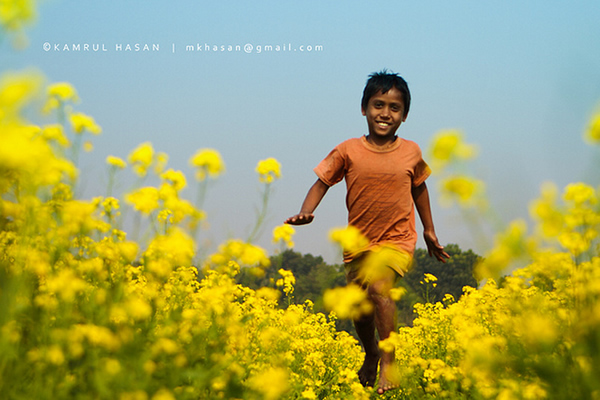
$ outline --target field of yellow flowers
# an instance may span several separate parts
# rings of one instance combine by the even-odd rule
[[[251,242],[264,221],[271,186],[280,176],[280,165],[274,158],[259,161],[256,171],[265,191],[255,230],[246,240],[228,240],[214,254],[198,259],[195,236],[205,215],[202,207],[208,180],[219,176],[225,165],[217,150],[201,149],[190,158],[199,194],[194,202],[181,198],[180,191],[189,183],[183,172],[167,168],[168,157],[144,142],[124,159],[107,156],[108,196],[85,200],[76,197],[78,157],[102,129],[92,117],[76,111],[78,92],[66,82],[48,84],[39,72],[3,73],[0,87],[0,397],[10,399],[69,399],[73,398],[143,400],[236,398],[243,399],[366,399],[378,396],[358,383],[356,372],[363,359],[357,340],[335,329],[336,317],[348,317],[369,309],[361,292],[352,287],[325,293],[333,312],[328,315],[313,312],[311,303],[293,304],[294,277],[281,265],[281,278],[270,287],[253,290],[235,283],[241,267],[259,274],[271,263],[268,253]],[[396,399],[600,399],[600,191],[584,183],[574,183],[561,190],[549,183],[530,207],[536,225],[529,234],[524,221],[515,221],[498,234],[495,246],[476,270],[486,282],[480,289],[468,289],[458,301],[448,296],[440,303],[417,304],[414,327],[402,327],[380,346],[395,349],[399,368],[396,378],[399,388],[384,395]],[[447,200],[471,212],[486,214],[485,185],[474,178],[453,172],[453,166],[475,155],[474,147],[465,143],[460,132],[446,130],[435,137],[430,149]],[[0,21],[6,34],[21,34],[22,25],[32,17],[30,1],[5,1],[0,3]],[[118,198],[112,196],[112,185],[121,170],[129,167],[141,178],[153,173],[161,180],[158,186],[140,186]],[[148,241],[132,241],[121,227],[120,212],[127,207],[135,211],[136,227],[151,231]],[[273,230],[273,241],[292,246],[293,228],[281,225]],[[600,115],[594,116],[585,135],[592,144],[600,144]],[[333,231],[332,238],[342,243],[361,240],[348,230]],[[527,265],[502,278],[501,273],[516,260],[527,260]],[[56,122],[38,125],[36,114]],[[424,278],[423,285],[435,285],[435,275]],[[286,295],[289,306],[278,306]]]

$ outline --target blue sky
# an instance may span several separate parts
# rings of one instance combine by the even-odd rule
[[[271,250],[269,230],[298,210],[306,192],[316,178],[311,169],[340,141],[366,134],[366,124],[360,112],[360,98],[368,74],[385,68],[401,74],[408,81],[413,97],[410,115],[397,133],[420,144],[423,150],[439,129],[460,128],[479,149],[479,158],[472,163],[472,174],[486,182],[492,205],[504,221],[527,216],[528,202],[538,194],[541,183],[551,179],[561,187],[572,181],[584,180],[597,185],[598,151],[585,145],[580,137],[591,114],[600,104],[600,3],[596,1],[411,2],[401,1],[360,2],[288,1],[249,2],[145,1],[100,2],[47,0],[40,5],[38,23],[28,31],[29,45],[25,51],[14,51],[4,42],[1,48],[0,68],[4,70],[35,66],[42,70],[50,81],[68,81],[76,87],[82,100],[76,109],[94,116],[104,132],[94,140],[95,150],[81,163],[87,197],[104,194],[106,178],[104,160],[108,154],[124,157],[141,142],[151,141],[156,149],[170,154],[169,167],[186,171],[191,184],[192,175],[186,161],[198,148],[211,147],[222,153],[228,172],[211,186],[206,205],[211,227],[202,238],[217,243],[228,237],[243,237],[250,231],[259,201],[259,186],[254,169],[259,160],[273,156],[281,162],[283,178],[275,183],[266,230],[259,243]],[[317,211],[314,223],[297,229],[296,250],[324,256],[329,262],[340,262],[339,253],[326,237],[330,228],[345,225],[344,184],[331,189]],[[442,243],[458,243],[463,249],[486,250],[476,243],[458,210],[439,207],[436,176],[429,180],[437,233]],[[186,51],[186,45],[203,46],[253,45],[253,51]],[[65,45],[100,45],[108,51],[63,51]],[[159,51],[125,51],[127,45],[159,45]],[[286,51],[256,51],[266,46],[286,45]],[[124,173],[122,188],[132,178]]]

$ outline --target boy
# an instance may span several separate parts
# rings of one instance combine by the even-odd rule
[[[354,252],[344,251],[348,283],[357,283],[365,289],[375,309],[372,313],[354,321],[357,333],[365,351],[364,363],[358,373],[360,381],[364,386],[374,386],[379,363],[380,369],[377,392],[381,394],[396,387],[393,377],[394,353],[380,351],[375,333],[376,329],[380,340],[386,339],[395,328],[396,305],[388,293],[398,277],[402,277],[408,269],[417,240],[414,213],[415,205],[424,228],[424,238],[430,255],[444,263],[449,256],[437,240],[431,215],[428,191],[425,182],[431,171],[422,158],[420,149],[416,143],[396,136],[396,131],[406,119],[410,105],[410,93],[405,80],[398,75],[384,71],[370,75],[363,93],[361,108],[368,124],[368,135],[347,140],[337,146],[314,170],[318,178],[309,191],[298,214],[287,219],[285,223],[296,225],[308,224],[314,219],[313,213],[323,197],[331,186],[345,179],[347,187],[348,222],[362,233],[370,243],[365,248]],[[388,257],[383,268],[375,268],[370,260],[383,249],[394,249],[397,256]]]

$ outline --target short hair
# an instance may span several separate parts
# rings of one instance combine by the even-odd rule
[[[366,111],[370,98],[374,95],[380,92],[384,94],[394,87],[401,92],[404,105],[404,117],[406,117],[410,107],[411,95],[406,81],[402,77],[395,73],[389,72],[386,70],[382,70],[382,71],[370,74],[364,89],[361,104],[362,109]]]

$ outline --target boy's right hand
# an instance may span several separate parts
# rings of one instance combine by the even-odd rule
[[[313,214],[304,213],[300,213],[298,214],[293,216],[285,220],[284,223],[292,225],[302,225],[311,223],[314,218]]]

